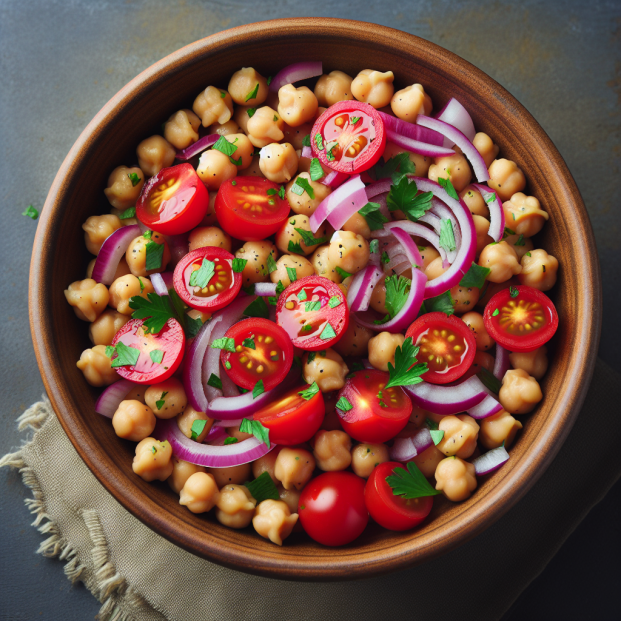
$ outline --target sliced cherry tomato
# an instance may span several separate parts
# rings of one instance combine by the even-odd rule
[[[263,381],[264,390],[269,390],[281,383],[291,368],[293,361],[293,346],[289,337],[285,331],[273,322],[263,318],[249,318],[234,324],[226,333],[225,337],[234,339],[235,349],[234,353],[225,349],[221,350],[221,360],[232,380],[239,386],[251,390],[259,380]]]
[[[278,299],[276,311],[276,321],[289,335],[294,345],[308,351],[316,351],[326,349],[338,341],[347,329],[349,321],[349,309],[345,296],[339,286],[324,277],[316,276],[308,276],[294,282],[285,289]]]
[[[462,320],[454,316],[447,316],[441,312],[433,312],[422,315],[411,324],[406,333],[406,337],[412,337],[414,344],[420,347],[418,358],[419,363],[427,363],[429,370],[422,376],[425,381],[435,384],[447,384],[463,376],[472,364],[476,351],[476,341],[473,333]]]
[[[529,286],[521,285],[503,290],[493,296],[485,307],[484,316],[484,324],[489,335],[503,347],[512,352],[528,352],[539,348],[552,338],[558,327],[558,315],[554,305],[548,296],[542,292]]]
[[[365,481],[351,472],[339,471],[324,473],[313,479],[305,486],[300,496],[298,510],[300,523],[310,537],[323,545],[332,546],[344,545],[356,539],[364,530],[368,522],[368,513],[364,500]]]
[[[278,192],[282,190],[280,185],[260,177],[246,176],[239,176],[223,182],[218,191],[215,202],[215,211],[218,222],[225,231],[234,238],[246,241],[255,241],[262,240],[277,232],[289,216],[290,208],[288,201],[279,197]]]
[[[136,205],[136,216],[145,225],[151,229],[165,235],[176,235],[190,231],[202,221],[207,212],[209,205],[209,197],[207,189],[189,162],[174,166],[163,169],[144,184]]]
[[[412,402],[401,387],[384,388],[389,380],[389,374],[383,371],[375,370],[364,370],[353,373],[353,377],[349,377],[339,393],[339,400],[345,398],[353,408],[346,410],[337,406],[343,429],[346,433],[358,441],[365,442],[382,443],[394,437],[405,427],[412,411]]]
[[[117,373],[125,379],[141,384],[154,384],[165,380],[172,376],[181,363],[185,349],[185,336],[182,328],[178,321],[171,317],[157,335],[145,331],[143,325],[145,320],[133,319],[128,322],[117,332],[111,344],[116,347],[120,341],[125,346],[139,350],[140,354],[135,365],[120,366],[116,368]],[[112,361],[119,357],[116,351],[112,356]],[[161,357],[161,362],[155,362]]]
[[[385,462],[375,467],[366,484],[364,495],[367,508],[372,518],[380,525],[389,530],[401,531],[413,528],[422,522],[429,514],[433,506],[433,497],[429,496],[412,499],[406,499],[401,496],[394,495],[391,487],[386,483],[386,478],[394,473],[394,469],[403,465],[397,462]]]
[[[319,391],[307,401],[301,394],[311,386],[307,385],[289,391],[268,405],[254,413],[253,420],[259,420],[270,432],[270,441],[276,444],[290,446],[302,443],[311,439],[321,426],[325,415],[325,406],[322,393]]]
[[[383,122],[377,111],[367,103],[349,100],[339,102],[331,106],[316,120],[311,133],[311,145],[314,156],[318,157],[323,164],[337,171],[349,174],[355,174],[369,169],[378,161],[384,150],[386,142],[386,135]]]
[[[193,309],[210,313],[222,308],[232,301],[240,291],[242,282],[241,273],[233,272],[232,265],[234,256],[222,248],[209,246],[197,249],[185,255],[174,268],[173,283],[175,290],[184,302]],[[212,269],[213,274],[204,287],[191,283],[193,278],[198,280],[192,281],[201,284],[200,276],[191,275],[201,269]],[[203,268],[203,261],[207,262]]]

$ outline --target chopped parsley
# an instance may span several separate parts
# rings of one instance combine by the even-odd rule
[[[336,408],[344,412],[346,412],[354,408],[353,407],[353,406],[346,397],[340,397],[337,402],[336,404]]]
[[[524,246],[525,244],[524,235],[522,234],[520,234],[518,238],[514,243],[514,246]]]
[[[379,240],[377,239],[372,239],[370,243],[370,252],[373,253],[378,253],[379,251]]]
[[[271,447],[269,437],[269,429],[263,426],[261,422],[256,420],[243,418],[238,431],[245,433],[250,433],[256,437],[260,441],[266,444],[269,449]],[[254,390],[253,395],[254,397]]]
[[[276,293],[279,295],[283,292],[285,288],[284,285],[281,280],[279,280],[276,287]]]
[[[493,311],[492,316],[494,317],[499,315],[499,309],[497,308]]]
[[[386,161],[382,157],[372,169],[376,180],[390,177],[395,184],[399,183],[402,178],[409,174],[415,174],[415,165],[410,159],[408,153],[398,154]]]
[[[249,118],[252,118],[254,115],[256,111],[256,108],[248,108],[246,112],[247,112]]]
[[[303,390],[298,393],[303,399],[307,401],[311,399],[319,392],[319,388],[316,382],[313,382],[308,388]],[[309,363],[310,361],[310,355],[309,357]]]
[[[362,363],[358,362],[354,362],[351,366],[352,371],[360,371],[364,370],[364,366]]]
[[[268,76],[267,81],[267,85],[269,86],[272,80],[272,76],[270,76],[272,75]]]
[[[203,433],[208,420],[195,420],[191,426],[191,439],[197,441],[199,436]]]
[[[273,116],[273,121],[276,122],[279,120],[278,116],[276,115]]]
[[[228,445],[233,444],[238,442],[238,439],[234,437],[228,437],[224,439],[224,445]]]
[[[246,266],[248,261],[245,259],[238,258],[234,258],[232,262],[232,268],[233,272],[238,273],[242,273]]]
[[[133,296],[129,301],[129,305],[134,311],[131,318],[138,319],[145,319],[143,325],[145,332],[149,332],[153,334],[159,333],[169,319],[174,318],[179,320],[171,303],[170,296],[160,296],[153,292],[147,294],[147,299],[140,296]]]
[[[258,380],[253,389],[252,392],[253,399],[255,399],[265,392],[263,380]]]
[[[453,226],[451,220],[447,218],[448,219],[442,219],[440,228],[439,245],[444,249],[449,252],[454,251],[456,247]]]
[[[123,366],[134,366],[137,362],[141,352],[137,349],[133,347],[125,345],[122,341],[119,341],[114,349],[117,355],[117,357],[112,360],[111,367],[115,368]]]
[[[232,365],[231,364],[229,361],[225,361],[224,365],[227,370],[230,370]]]
[[[308,332],[312,331],[313,328],[311,324],[305,324],[301,327],[300,331],[303,332]]]
[[[236,160],[231,156],[237,151],[237,146],[227,140],[224,136],[221,136],[213,146],[212,149],[219,151],[228,156],[231,162],[237,166],[241,165],[242,160],[241,156]]]
[[[515,231],[512,230],[507,227],[504,228],[504,229],[502,238],[504,239],[509,236],[511,235],[515,235],[516,234]]]
[[[390,220],[380,212],[381,205],[373,202],[368,202],[365,206],[360,209],[358,213],[364,217],[371,231],[379,230],[383,229],[384,224]],[[372,240],[377,243],[378,243],[378,240]]]
[[[415,222],[424,215],[426,211],[430,209],[432,205],[431,201],[433,194],[428,192],[417,195],[418,189],[414,180],[409,180],[406,176],[402,176],[398,183],[392,185],[386,199],[388,208],[392,211],[399,210],[403,211],[408,219]]]
[[[251,100],[256,98],[258,93],[259,88],[259,84],[258,82],[252,92],[249,93],[245,99],[245,103]]]
[[[225,98],[227,93],[225,92],[227,91],[221,91],[220,94],[221,98]]]
[[[395,367],[388,361],[388,368],[390,379],[385,388],[418,384],[424,380],[420,376],[428,370],[427,363],[418,363],[416,356],[420,348],[414,345],[412,337],[407,337],[401,347],[397,346],[395,353]]]
[[[308,180],[304,177],[298,176],[293,184],[290,189],[295,195],[301,196],[305,191],[311,199],[314,199],[314,191]]]
[[[37,220],[39,213],[37,209],[32,205],[29,205],[26,209],[21,215],[31,218],[33,220]]]
[[[313,351],[314,352],[309,352],[307,360],[307,363],[311,363],[315,360],[317,352]]]
[[[272,254],[270,253],[267,258],[266,265],[267,275],[277,270],[277,265],[275,260],[274,259]]]
[[[310,138],[310,134],[309,134],[305,136],[304,137],[302,141],[302,146],[305,146],[310,147],[311,145]]]
[[[474,261],[459,283],[460,286],[465,287],[474,287],[481,289],[484,285],[487,277],[491,271],[489,268],[480,266],[476,263]]]
[[[136,217],[136,206],[128,208],[119,215],[119,219],[123,220]]]
[[[459,196],[452,183],[449,178],[438,178],[438,182],[445,190],[450,197],[456,200],[459,200]]]
[[[320,133],[317,133],[315,137],[315,142],[318,150],[322,151],[323,150],[324,150],[323,138]]]
[[[334,296],[330,298],[328,302],[328,306],[331,308],[335,308],[339,306],[342,302],[340,298],[338,296]]]
[[[386,288],[385,305],[388,313],[383,319],[374,321],[379,324],[385,323],[395,317],[401,310],[405,304],[408,298],[411,285],[411,280],[402,276],[393,275],[385,278],[385,290]]]
[[[190,276],[189,283],[190,286],[197,287],[201,289],[205,288],[215,273],[215,263],[207,259],[203,259],[200,268],[192,272]]]
[[[394,468],[392,475],[386,477],[386,482],[392,489],[393,495],[402,497],[405,499],[411,499],[441,494],[442,492],[434,488],[427,480],[418,467],[414,462],[407,462],[407,470],[400,467]]]
[[[156,401],[156,407],[158,410],[162,410],[162,409],[165,404],[165,397],[168,393],[168,391],[161,392],[160,399]]]
[[[324,176],[324,172],[320,162],[318,158],[312,158],[309,171],[311,180],[316,181],[320,179]]]
[[[304,254],[304,251],[301,246],[299,242],[294,242],[291,240],[289,240],[288,245],[288,251],[294,253],[300,254]]]
[[[430,430],[430,434],[433,441],[436,446],[441,442],[444,437],[445,433],[444,430],[441,430],[438,429],[434,430]]]
[[[286,271],[288,276],[291,283],[295,282],[297,279],[297,273],[296,268],[286,267]]]
[[[256,500],[256,504],[258,505],[265,500],[269,499],[278,500],[279,498],[279,494],[277,488],[268,472],[264,471],[261,475],[252,481],[245,482],[244,484],[251,494],[252,497]]]
[[[362,117],[358,117],[354,116],[350,118],[350,123],[351,125],[355,125],[360,119]]]
[[[145,267],[147,271],[160,269],[162,265],[163,254],[165,249],[164,244],[159,244],[156,242],[151,240],[146,245],[146,262]]]
[[[128,178],[129,178],[132,184],[132,187],[135,187],[142,179],[137,173],[133,172],[128,174]]]
[[[143,281],[142,277],[138,277],[140,288],[140,293],[142,294],[144,290],[145,286],[144,282]]]
[[[161,364],[164,355],[164,351],[156,349],[155,350],[151,350],[149,354],[151,359],[154,364]]]
[[[299,228],[295,228],[294,230],[299,233],[302,238],[303,243],[308,247],[325,243],[328,241],[328,237],[315,238],[313,234],[305,229]]]
[[[190,317],[189,315],[185,315],[185,329],[186,335],[188,339],[193,338],[197,335],[201,328],[203,323],[200,317],[194,318]]]
[[[531,257],[532,257],[532,256],[531,252],[527,252],[526,255],[526,256]]]
[[[390,262],[390,257],[386,251],[383,251],[381,257],[381,262],[385,264],[391,263]]]
[[[496,200],[496,194],[492,192],[485,198],[485,202],[489,204],[490,203]]]
[[[321,309],[321,303],[320,299],[315,301],[307,302],[305,304],[305,312],[307,312],[316,311]]]
[[[209,378],[207,382],[207,386],[208,385],[219,390],[223,390],[223,385],[221,380],[219,377],[212,373]]]
[[[308,296],[306,290],[304,289],[302,289],[298,292],[297,297],[299,301],[302,301],[307,300]]]
[[[242,343],[243,347],[245,347],[251,349],[256,350],[256,345],[254,339],[254,335],[251,336],[251,337],[244,339]]]
[[[217,349],[222,349],[231,353],[235,353],[235,342],[233,338],[229,337],[223,337],[219,339],[216,339],[212,342],[211,347]]]
[[[500,380],[493,375],[490,371],[483,367],[477,374],[477,376],[485,386],[487,388],[496,394],[499,394],[502,384]]]
[[[319,337],[323,340],[328,340],[333,338],[337,336],[333,328],[330,323],[327,323],[325,327]]]
[[[335,270],[340,277],[341,275],[341,278],[345,279],[352,275],[338,266],[337,267],[336,265]]]
[[[418,315],[434,312],[442,312],[448,316],[454,314],[454,302],[449,291],[444,292],[444,293],[424,301],[421,307],[421,311]]]
[[[518,296],[519,294],[519,292],[517,288],[513,286],[510,286],[509,289],[509,293],[511,298],[514,298]]]

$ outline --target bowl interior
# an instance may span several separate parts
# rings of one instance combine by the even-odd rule
[[[340,19],[284,19],[241,27],[215,35],[180,50],[139,75],[104,107],[83,133],[65,161],[50,191],[38,230],[32,261],[30,310],[33,338],[43,378],[56,411],[75,447],[100,481],[126,508],[153,529],[192,552],[237,569],[292,579],[354,578],[409,566],[451,549],[489,526],[524,494],[554,457],[570,428],[585,395],[596,354],[600,319],[599,271],[592,232],[579,193],[563,161],[545,133],[522,106],[490,78],[460,58],[422,39],[388,28]],[[89,387],[75,364],[84,348],[90,347],[85,323],[78,320],[62,295],[68,284],[83,277],[90,257],[84,247],[81,225],[88,216],[110,211],[103,192],[110,171],[119,164],[133,165],[137,142],[159,131],[163,121],[180,108],[190,107],[196,94],[210,84],[225,87],[236,68],[251,65],[264,75],[273,75],[285,64],[310,59],[323,61],[325,72],[338,68],[352,75],[367,67],[395,72],[397,88],[421,82],[433,99],[436,111],[453,95],[470,111],[477,129],[491,135],[500,148],[501,156],[516,161],[527,175],[529,193],[537,196],[551,217],[538,243],[560,260],[559,279],[552,296],[559,310],[560,326],[552,344],[551,367],[543,382],[544,400],[534,414],[526,417],[526,424],[511,452],[511,460],[496,473],[480,480],[477,492],[467,501],[457,505],[438,497],[429,520],[414,532],[392,533],[371,525],[357,541],[337,550],[322,547],[302,536],[292,536],[281,549],[258,536],[250,528],[240,532],[223,527],[209,516],[196,516],[180,505],[166,484],[148,484],[131,472],[134,444],[117,439],[108,420],[93,413],[98,391]]]

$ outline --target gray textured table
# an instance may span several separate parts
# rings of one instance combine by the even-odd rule
[[[0,455],[20,443],[14,422],[18,413],[41,396],[43,388],[32,349],[27,316],[28,265],[36,223],[20,215],[30,202],[40,209],[58,167],[84,126],[114,93],[147,66],[185,44],[221,30],[249,22],[288,16],[332,16],[375,22],[416,34],[446,47],[484,70],[517,97],[544,127],[568,163],[585,200],[594,227],[602,269],[605,307],[600,357],[620,371],[621,333],[613,318],[621,303],[621,288],[619,283],[621,215],[616,197],[621,161],[621,3],[613,1],[593,3],[525,0],[517,4],[495,1],[384,2],[293,0],[271,4],[226,0],[221,2],[128,0],[124,2],[0,0],[0,136],[4,154],[0,175],[0,204],[6,227],[0,250],[2,270],[0,340],[5,361],[0,389]],[[613,600],[621,577],[616,558],[620,549],[621,484],[617,484],[570,538],[544,572],[518,600],[505,619],[618,619]],[[82,586],[71,587],[63,575],[62,564],[33,554],[42,538],[29,524],[31,519],[22,501],[28,494],[16,473],[1,470],[2,500],[0,507],[0,620],[82,620],[95,617],[99,605]]]

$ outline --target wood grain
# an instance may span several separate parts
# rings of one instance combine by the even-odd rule
[[[594,237],[580,194],[560,154],[535,120],[508,92],[478,69],[451,53],[420,38],[373,24],[325,18],[280,19],[244,26],[203,39],[172,54],[143,72],[113,97],[85,129],[60,168],[43,209],[32,256],[30,280],[30,322],[37,358],[48,394],[64,428],[82,458],[108,491],[124,506],[152,529],[189,551],[226,566],[261,575],[300,580],[353,579],[387,572],[424,562],[465,542],[492,524],[524,495],[554,458],[578,414],[593,371],[601,324],[601,286]],[[248,530],[234,532],[208,517],[194,515],[181,506],[165,484],[148,484],[132,473],[133,444],[117,439],[108,420],[93,413],[97,391],[88,387],[75,363],[88,343],[86,324],[76,319],[62,292],[70,282],[83,278],[89,257],[84,249],[81,223],[90,215],[110,211],[102,191],[110,171],[120,164],[133,165],[136,144],[159,130],[161,123],[174,111],[189,106],[198,92],[211,84],[225,87],[232,72],[250,64],[264,75],[274,75],[284,64],[309,59],[324,61],[324,71],[339,69],[354,75],[363,68],[394,71],[398,88],[417,82],[424,84],[437,109],[454,95],[470,110],[477,129],[489,133],[500,146],[501,155],[517,162],[527,175],[529,192],[537,196],[551,215],[539,243],[560,260],[559,279],[552,296],[559,311],[560,327],[551,345],[552,359],[549,372],[543,382],[544,402],[526,421],[508,463],[496,473],[481,480],[475,495],[460,505],[437,499],[430,519],[415,532],[393,533],[371,526],[356,542],[338,549],[323,548],[302,535],[291,537],[281,549]]]

